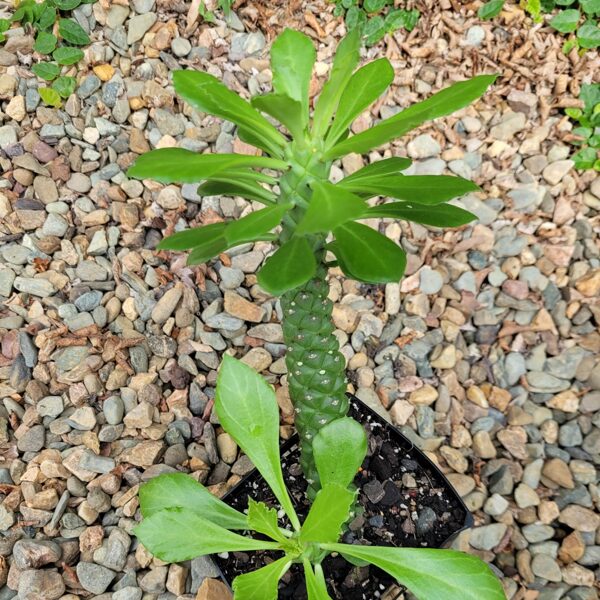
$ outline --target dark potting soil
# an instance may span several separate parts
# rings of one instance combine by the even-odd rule
[[[352,401],[350,415],[365,426],[369,441],[368,454],[354,482],[359,491],[359,514],[349,523],[341,542],[397,547],[436,548],[443,546],[452,536],[465,527],[470,516],[458,494],[451,488],[441,473],[403,436],[378,415],[358,401]],[[374,566],[359,567],[353,566],[341,557],[328,556],[323,563],[330,595],[337,600],[371,600],[381,598],[396,580]],[[294,444],[287,444],[282,455],[282,466],[285,479],[297,512],[302,522],[309,509],[305,496],[306,484],[299,465],[299,448]],[[225,501],[240,511],[246,511],[249,497],[277,507],[277,501],[260,475],[256,471],[231,491]],[[225,557],[216,557],[216,561],[230,584],[236,576],[261,567],[272,560],[282,557],[280,553],[252,553],[234,552]],[[306,600],[307,596],[301,567],[295,564],[282,580],[279,591],[279,599]],[[399,592],[384,595],[386,600],[393,600],[400,596]]]

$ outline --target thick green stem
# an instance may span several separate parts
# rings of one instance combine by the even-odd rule
[[[309,485],[309,496],[313,496],[319,488],[319,479],[313,457],[312,440],[322,426],[347,414],[348,402],[346,395],[345,359],[340,352],[332,321],[332,302],[328,299],[329,287],[326,281],[326,269],[321,262],[315,277],[304,285],[283,295],[281,299],[284,338],[287,346],[286,362],[288,370],[288,381],[290,396],[296,410],[296,425],[301,441],[301,464]]]

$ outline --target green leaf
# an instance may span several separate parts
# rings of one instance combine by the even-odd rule
[[[223,222],[212,224],[175,233],[162,240],[157,246],[157,250],[170,250],[181,251],[209,244],[220,238],[224,238],[225,230],[228,223]]]
[[[39,53],[48,55],[52,53],[56,47],[57,42],[57,38],[52,34],[44,31],[40,31],[36,36],[36,40],[34,46],[34,50]]]
[[[294,237],[279,248],[274,254],[269,257],[257,275],[259,285],[266,291],[274,295],[280,295],[303,284],[313,277],[316,271],[316,260],[313,251],[305,237]]]
[[[482,95],[495,80],[498,75],[481,75],[469,80],[457,83],[435,94],[429,98],[406,109],[396,115],[369,129],[338,143],[326,153],[326,159],[332,159],[353,152],[363,154],[390,141],[403,135],[427,121],[447,115],[466,106]]]
[[[232,508],[209,492],[206,488],[188,475],[181,473],[170,473],[157,476],[141,486],[139,494],[141,513],[144,518],[148,518],[163,510],[171,508],[181,508],[199,513],[202,517],[227,529],[235,529],[244,530],[249,529],[248,517]]]
[[[341,96],[359,60],[360,36],[358,30],[353,30],[344,37],[338,46],[329,78],[323,87],[315,106],[313,117],[313,131],[316,138],[323,137],[336,110]]]
[[[369,562],[387,572],[408,588],[419,600],[458,600],[506,600],[502,586],[487,564],[475,556],[449,550],[400,548],[335,544],[323,544],[322,548],[334,552],[340,552]]]
[[[537,23],[541,22],[542,18],[541,11],[542,9],[541,4],[541,0],[525,0],[525,10],[532,16],[533,20]]]
[[[350,276],[364,282],[373,283],[381,283],[398,282],[404,273],[406,266],[406,255],[403,249],[392,241],[369,227],[358,223],[347,223],[333,230],[336,240],[334,248],[336,256],[340,262],[344,271],[348,270]]]
[[[48,3],[44,3],[37,20],[37,24],[38,30],[45,30],[51,28],[54,24],[56,20],[57,12],[55,8]]]
[[[363,32],[366,46],[371,46],[382,40],[386,33],[386,22],[382,15],[377,15],[368,20]]]
[[[429,205],[403,202],[396,202],[372,207],[364,214],[363,218],[370,218],[374,217],[398,219],[441,228],[450,227],[458,227],[478,219],[477,216],[461,208],[448,204],[441,204],[433,208]]]
[[[579,97],[584,102],[584,106],[586,113],[592,113],[597,105],[600,103],[600,84],[582,84]],[[581,113],[580,109],[567,109],[566,112],[571,116],[570,110],[578,111]]]
[[[307,587],[308,600],[332,600],[328,593],[323,570],[320,564],[315,564],[315,571],[308,560],[304,558],[304,569]]]
[[[279,528],[278,523],[277,510],[270,508],[262,502],[257,502],[249,497],[249,507],[247,523],[249,529],[263,534],[278,542],[284,544],[289,541]]]
[[[334,420],[320,429],[313,442],[314,459],[322,485],[334,483],[346,488],[352,483],[367,453],[367,439],[363,427],[353,419],[346,417]]]
[[[367,20],[367,16],[365,12],[361,10],[358,6],[351,6],[348,10],[345,16],[345,20],[346,26],[349,31],[352,31],[356,29],[359,30],[366,24]]]
[[[572,50],[572,49],[577,47],[578,45],[577,39],[573,38],[570,39],[564,42],[562,49],[563,54],[568,55]]]
[[[334,145],[350,124],[388,88],[394,77],[394,71],[388,59],[382,58],[366,65],[357,71],[350,79],[341,97],[335,118],[326,139],[326,149]]]
[[[200,111],[214,115],[232,122],[242,129],[251,133],[256,146],[276,156],[281,156],[281,150],[286,144],[285,137],[248,103],[210,74],[198,71],[186,70],[181,70],[173,72],[173,80],[176,92],[193,107]]]
[[[218,195],[233,196],[239,196],[249,200],[253,200],[266,204],[273,204],[277,199],[275,195],[261,186],[253,182],[237,181],[232,181],[228,176],[226,182],[219,179],[208,181],[200,185],[197,190],[197,194],[201,196],[214,196]]]
[[[58,9],[68,11],[66,10],[71,10],[75,8],[81,4],[81,0],[53,0],[55,5]]]
[[[69,98],[70,95],[74,93],[77,83],[75,77],[66,76],[62,76],[57,78],[52,84],[52,88],[56,90],[61,97],[65,99]]]
[[[77,22],[72,19],[59,19],[59,35],[68,42],[75,45],[81,46],[90,44],[91,41],[88,35],[82,27]]]
[[[11,26],[11,21],[8,19],[4,18],[0,18],[0,33],[3,33],[9,30]]]
[[[298,101],[281,94],[270,93],[265,95],[252,97],[251,104],[257,109],[273,117],[288,129],[294,138],[300,138],[306,125],[302,104]]]
[[[485,20],[493,18],[497,16],[502,10],[504,6],[504,0],[490,0],[483,5],[479,8],[478,13],[479,18]]]
[[[600,13],[600,0],[578,0],[581,7],[586,14],[591,15],[598,13]]]
[[[278,36],[271,48],[271,64],[273,75],[273,88],[277,94],[286,96],[302,105],[300,128],[304,129],[308,123],[309,101],[308,95],[313,66],[316,58],[316,53],[313,43],[306,35],[291,29],[285,29],[283,33]]]
[[[253,212],[240,219],[228,223],[225,233],[225,237],[230,247],[252,241],[263,235],[279,225],[284,214],[291,208],[291,204],[284,205],[276,205]]]
[[[309,205],[302,219],[296,229],[296,234],[322,233],[327,232],[348,221],[358,218],[364,213],[368,206],[362,198],[328,182],[316,182],[312,185],[313,193]]]
[[[277,498],[290,520],[294,529],[299,530],[300,524],[283,479],[279,449],[279,410],[273,388],[252,368],[225,354],[218,376],[215,403],[215,409],[222,426],[235,440],[259,471]]]
[[[600,46],[600,29],[594,21],[588,20],[577,30],[577,38],[580,46],[585,49],[592,49]]]
[[[203,181],[222,171],[242,167],[261,167],[277,169],[287,168],[287,164],[282,161],[266,157],[232,154],[201,154],[188,150],[177,148],[166,148],[152,151],[140,156],[128,171],[128,176],[140,179],[151,179],[164,183],[191,183]]]
[[[356,494],[333,482],[325,485],[318,491],[300,532],[299,540],[304,543],[313,542],[334,542],[339,539],[342,527],[349,517],[350,508]]]
[[[584,170],[593,168],[598,156],[598,152],[592,148],[586,148],[576,153],[571,157],[575,164],[574,165],[576,169]]]
[[[134,533],[142,543],[153,555],[166,562],[182,562],[202,555],[225,552],[262,550],[269,549],[275,550],[279,548],[278,543],[252,539],[236,534],[200,516],[197,512],[183,508],[169,508],[155,513],[150,517],[145,519],[134,529]]]
[[[360,180],[374,178],[379,179],[381,176],[397,174],[411,166],[412,162],[409,158],[393,157],[371,163],[348,176],[343,179],[344,182],[356,182]]]
[[[371,178],[356,182],[345,179],[336,184],[340,187],[367,197],[380,196],[387,196],[399,199],[430,205],[438,204],[480,189],[476,184],[460,177],[441,175],[416,175],[406,176],[402,175],[394,176],[390,175],[377,179]]]
[[[83,51],[77,48],[70,47],[66,46],[63,46],[56,49],[53,53],[53,58],[61,65],[69,66],[68,65],[76,64],[76,63],[83,59],[84,55]]]
[[[562,33],[570,33],[576,30],[581,16],[579,11],[575,9],[571,9],[567,10],[564,10],[560,12],[550,20],[550,24],[553,28]]]
[[[292,561],[286,556],[267,565],[258,570],[236,577],[233,582],[233,588],[235,595],[235,600],[278,600],[278,585],[279,581],[290,568]]]
[[[57,108],[61,106],[61,99],[57,91],[51,88],[43,87],[45,88],[38,88],[38,92],[40,96],[44,103],[50,106]]]
[[[413,30],[417,23],[421,13],[415,9],[411,10],[399,9],[391,10],[386,17],[385,22],[386,28],[388,32],[393,32],[403,28],[410,32]]]
[[[228,249],[227,243],[224,237],[219,237],[211,242],[194,248],[190,253],[187,260],[187,265],[204,264],[216,256]]]
[[[60,68],[57,64],[48,62],[40,62],[32,65],[31,69],[34,74],[43,79],[47,81],[51,81],[57,77],[60,72]]]
[[[387,0],[363,0],[363,6],[364,10],[368,13],[374,13],[379,11],[383,9],[387,3]]]

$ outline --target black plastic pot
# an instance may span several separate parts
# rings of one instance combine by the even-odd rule
[[[442,548],[449,546],[456,535],[473,524],[473,518],[461,498],[438,467],[401,432],[353,395],[351,399],[350,415],[366,427],[369,438],[369,453],[355,481],[360,491],[359,503],[364,509],[364,525],[355,535],[375,544],[408,547]],[[297,436],[281,444],[282,468],[297,511],[302,519],[308,508],[304,499],[305,484],[298,463],[299,452]],[[248,497],[275,504],[275,500],[258,471],[253,470],[223,498],[229,504],[242,511],[247,507]],[[224,581],[229,584],[235,576],[263,566],[264,554],[249,555],[237,553],[226,558],[214,557]],[[382,587],[393,584],[393,579],[371,566],[369,576],[372,581],[372,587],[360,587],[354,596],[350,591],[343,591],[344,600],[380,597]],[[351,567],[341,559],[330,558],[330,572],[346,569],[342,574],[344,579]],[[285,588],[299,588],[301,579],[299,571]],[[280,598],[306,598],[297,589],[287,595],[280,591]],[[352,524],[343,542],[352,542],[353,531]]]

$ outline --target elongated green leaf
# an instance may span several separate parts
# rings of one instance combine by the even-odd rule
[[[52,33],[41,31],[37,34],[34,46],[34,50],[39,53],[48,55],[52,53],[56,47],[57,42],[57,38]]]
[[[269,257],[257,275],[258,282],[263,289],[274,295],[282,294],[301,285],[313,277],[316,271],[316,260],[313,252],[305,237],[294,237],[276,251],[273,255]]]
[[[398,175],[402,171],[408,168],[412,163],[411,159],[400,157],[393,157],[371,163],[348,176],[342,180],[347,183],[351,182],[355,183],[362,180],[374,178],[378,179],[383,176],[392,175]]]
[[[268,232],[279,225],[284,214],[291,208],[291,204],[275,205],[251,213],[240,219],[228,223],[225,233],[225,237],[230,247],[254,240]]]
[[[313,116],[313,131],[316,138],[322,138],[325,134],[332,118],[338,106],[340,98],[359,60],[360,36],[358,29],[354,29],[342,39],[337,49],[329,79],[323,87],[316,104]]]
[[[227,177],[228,181],[222,181],[215,179],[201,184],[197,189],[197,194],[201,196],[214,196],[218,195],[233,196],[237,196],[267,204],[273,204],[276,199],[275,195],[256,183],[252,182],[237,181],[233,182]]]
[[[313,442],[314,457],[320,480],[323,485],[334,483],[346,488],[352,483],[366,455],[367,449],[367,439],[363,427],[353,419],[345,417],[333,421],[320,429]]]
[[[335,544],[323,544],[323,548],[330,551],[340,552],[369,562],[387,572],[408,588],[419,600],[458,600],[506,600],[501,584],[486,563],[474,556],[450,550],[400,548]]]
[[[346,222],[360,217],[368,207],[363,199],[335,185],[325,182],[316,182],[313,186],[313,194],[309,205],[295,232],[299,234],[327,232]]]
[[[479,18],[486,20],[494,17],[498,15],[503,10],[505,0],[489,0],[483,5],[479,8],[478,13]]]
[[[152,151],[140,156],[128,171],[128,176],[140,179],[153,179],[162,183],[189,183],[200,182],[224,170],[240,167],[261,167],[277,169],[286,168],[287,164],[282,161],[266,157],[232,154],[199,154],[195,152],[178,148],[166,148]]]
[[[254,145],[274,155],[279,156],[286,140],[267,120],[248,103],[210,74],[197,71],[181,70],[173,72],[173,79],[176,91],[183,99],[196,109],[222,118],[231,121],[244,130],[251,132]]]
[[[371,178],[355,181],[344,179],[338,183],[340,187],[367,197],[380,196],[386,196],[427,205],[438,204],[480,189],[475,183],[459,177],[443,175],[412,175],[408,176],[400,175],[390,175],[377,178]]]
[[[300,527],[298,519],[283,479],[279,450],[279,411],[273,388],[252,368],[226,354],[218,375],[215,402],[215,409],[222,426],[234,439],[250,459],[262,475],[279,501],[295,529]]]
[[[197,513],[204,518],[225,528],[243,530],[249,529],[249,522],[246,516],[229,506],[209,492],[205,487],[188,475],[181,473],[169,473],[154,478],[140,487],[139,497],[142,516],[148,518],[163,510],[171,508],[183,508]]]
[[[278,549],[279,545],[274,542],[256,540],[236,534],[200,516],[197,512],[183,508],[169,508],[155,513],[150,517],[145,519],[134,530],[135,534],[145,547],[155,556],[166,562],[182,562],[202,555],[225,552],[273,549]]]
[[[279,581],[290,568],[292,561],[286,556],[256,571],[244,574],[235,578],[233,584],[233,588],[235,595],[235,600],[278,600],[278,585]]]
[[[172,250],[181,251],[201,246],[212,242],[216,239],[223,236],[228,223],[223,222],[212,224],[175,233],[159,242],[157,246],[157,250]]]
[[[333,146],[339,138],[346,130],[350,124],[388,88],[394,77],[394,71],[388,59],[382,58],[366,65],[352,75],[341,97],[335,117],[326,139],[326,148]]]
[[[294,138],[300,138],[306,125],[306,120],[304,114],[304,109],[302,103],[282,94],[271,93],[265,95],[252,97],[251,104],[257,109],[273,117],[288,129]]]
[[[262,502],[257,502],[249,497],[249,508],[247,521],[249,529],[263,534],[278,542],[285,543],[289,541],[279,528],[278,523],[277,510],[270,508]]]
[[[481,96],[495,80],[498,75],[481,75],[469,80],[457,83],[435,94],[426,100],[404,110],[398,114],[367,130],[338,143],[326,153],[326,158],[331,159],[353,152],[363,154],[390,141],[403,135],[426,121],[444,116],[463,108]]]
[[[223,237],[218,237],[211,242],[195,247],[189,254],[186,264],[191,265],[204,264],[229,248],[226,239]]]
[[[344,487],[334,483],[330,483],[323,486],[318,492],[301,529],[299,538],[301,542],[317,542],[321,543],[338,541],[342,527],[349,517],[349,513],[355,494]]]
[[[302,110],[300,126],[303,130],[308,122],[308,94],[312,71],[316,56],[316,52],[312,41],[305,35],[295,30],[287,29],[278,36],[271,48],[271,64],[273,75],[273,88],[277,94],[286,96],[297,102],[302,106]]]
[[[63,46],[58,48],[54,51],[52,55],[54,59],[61,65],[66,65],[66,66],[75,64],[80,61],[84,57],[84,53],[81,49],[67,46]]]
[[[315,569],[314,571],[309,561],[305,559],[303,562],[305,575],[307,586],[308,600],[332,600],[328,593],[323,570],[320,564],[315,565]]]
[[[336,240],[334,251],[344,271],[354,278],[369,283],[383,283],[396,282],[400,280],[406,268],[406,254],[397,244],[367,226],[357,223],[347,223],[333,230]]]
[[[373,207],[367,210],[362,218],[370,218],[374,217],[391,218],[403,220],[436,227],[458,227],[478,219],[477,216],[461,208],[448,204],[440,204],[434,207],[422,204],[402,202],[397,202]]]
[[[60,68],[57,64],[48,62],[40,62],[32,65],[31,69],[34,74],[43,79],[47,81],[51,81],[57,77],[60,72]]]
[[[61,37],[71,44],[81,46],[90,44],[90,38],[83,28],[74,19],[59,19],[59,33]]]

